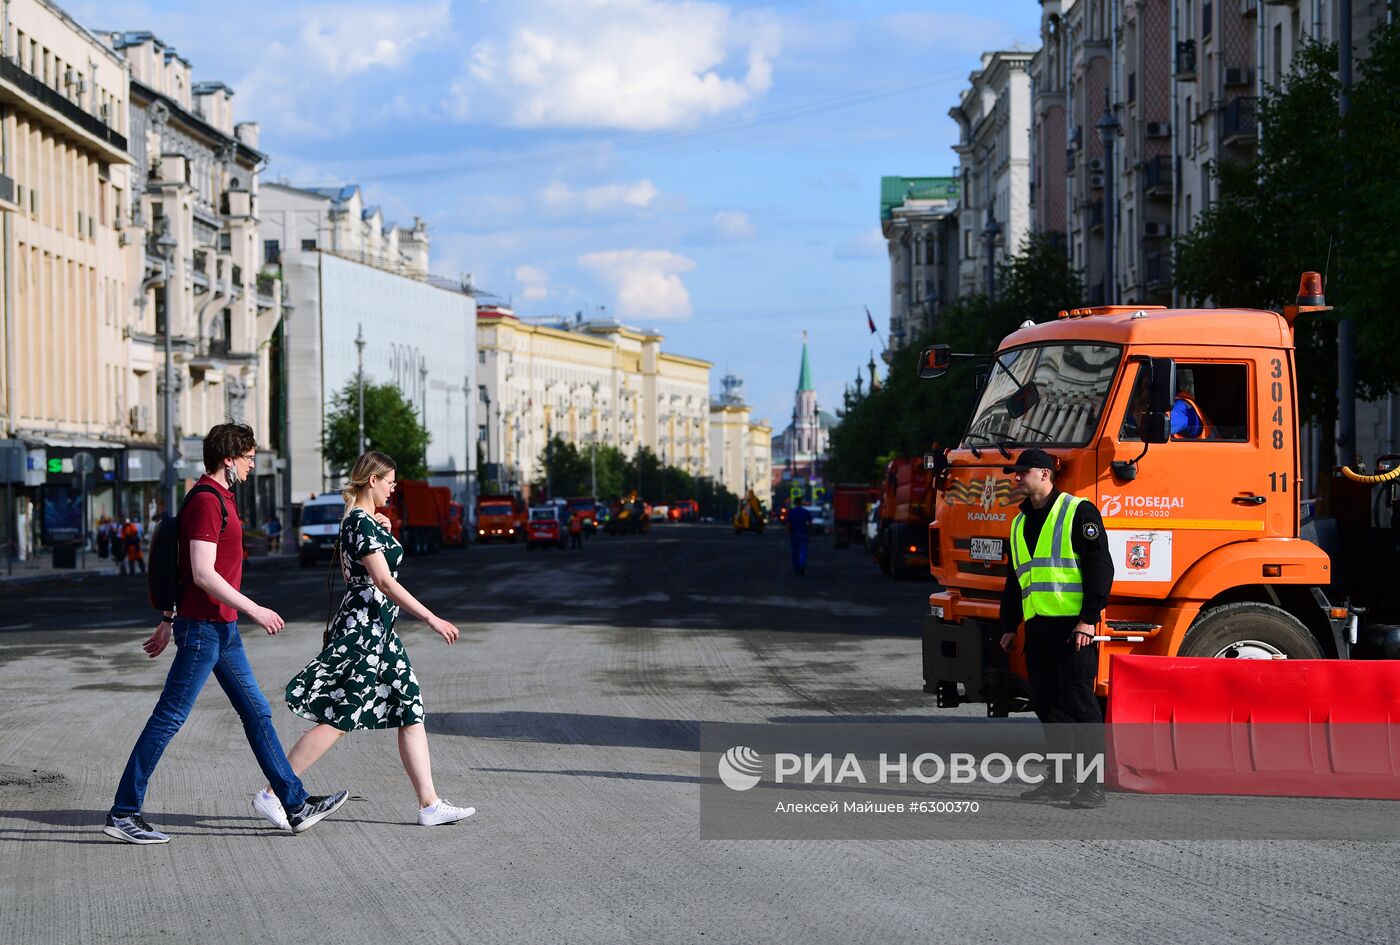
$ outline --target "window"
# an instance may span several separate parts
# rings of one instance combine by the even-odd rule
[[[1176,366],[1177,395],[1172,414],[1172,438],[1174,442],[1247,442],[1249,437],[1248,413],[1249,409],[1248,366],[1240,363],[1198,363],[1178,362]],[[1132,397],[1119,434],[1121,440],[1140,440],[1139,425],[1147,400],[1147,373],[1139,370]]]
[[[479,364],[486,364],[487,355],[485,350],[480,350],[478,353]]]
[[[1213,2],[1206,2],[1202,4],[1202,29],[1201,34],[1203,38],[1210,36],[1212,32],[1213,20]]]
[[[276,265],[280,263],[280,242],[277,240],[264,240],[264,263],[267,265]]]
[[[484,424],[478,426],[478,441],[484,444],[487,440],[487,428]]]
[[[315,251],[317,248],[317,241],[314,239],[303,239],[301,242],[301,249],[304,251]]]

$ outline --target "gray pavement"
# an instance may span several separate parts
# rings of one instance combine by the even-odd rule
[[[146,816],[176,837],[166,846],[130,848],[98,832],[127,753],[160,691],[169,656],[150,662],[138,648],[148,627],[137,579],[13,589],[0,616],[0,842],[0,943],[173,942],[807,942],[1389,942],[1395,939],[1394,844],[1263,841],[721,841],[700,839],[696,745],[701,722],[769,723],[793,719],[976,716],[976,707],[941,713],[920,690],[918,622],[930,584],[890,582],[856,553],[818,545],[805,579],[787,573],[785,544],[778,535],[734,537],[722,528],[674,526],[637,538],[593,538],[582,553],[527,554],[519,545],[475,548],[405,563],[403,582],[464,631],[451,649],[413,620],[400,627],[423,685],[438,791],[450,801],[477,806],[478,816],[453,827],[420,828],[390,732],[355,733],[341,742],[305,779],[312,792],[348,787],[354,797],[339,814],[299,837],[272,831],[248,805],[261,781],[232,710],[212,683],[152,779]],[[243,637],[285,743],[304,727],[281,703],[280,688],[315,652],[325,611],[325,576],[290,566],[250,571],[245,589],[293,621],[278,638],[246,631]]]

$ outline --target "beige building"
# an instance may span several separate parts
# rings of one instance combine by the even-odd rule
[[[124,343],[132,291],[123,248],[131,190],[126,71],[120,58],[59,8],[42,0],[15,0],[5,4],[0,70],[0,213],[3,229],[3,319],[0,393],[3,397],[3,468],[10,498],[0,522],[4,539],[14,539],[20,555],[27,555],[36,543],[66,544],[80,538],[86,524],[115,505],[129,443],[138,439],[130,428],[126,390],[129,351]],[[86,504],[74,475],[91,461]]]
[[[1016,50],[983,53],[980,69],[972,73],[958,105],[948,112],[959,126],[959,143],[953,147],[959,158],[958,258],[959,264],[957,291],[961,297],[983,292],[995,295],[995,266],[1019,251],[1030,227],[1030,168],[1031,88],[1028,69],[1033,53]]]
[[[478,425],[482,455],[495,473],[486,477],[509,489],[523,489],[539,477],[538,460],[549,438],[556,434],[583,448],[592,443],[613,445],[629,456],[645,445],[666,464],[698,476],[709,474],[709,362],[661,351],[662,335],[607,321],[537,324],[522,322],[505,306],[481,306],[477,317],[478,380],[484,420]]]
[[[189,482],[203,472],[201,441],[208,428],[227,420],[250,423],[259,438],[260,457],[253,477],[239,493],[240,513],[250,522],[260,522],[282,503],[281,459],[272,406],[273,344],[281,319],[281,286],[273,274],[262,274],[257,179],[267,159],[258,149],[258,125],[233,122],[232,90],[220,82],[194,82],[189,62],[149,32],[104,33],[104,38],[127,64],[130,76],[130,151],[139,188],[132,200],[128,266],[132,300],[125,332],[129,373],[118,397],[130,433],[148,440],[172,437],[176,447],[173,482]],[[163,490],[147,487],[164,466],[159,456],[142,457],[130,483],[131,503],[144,502],[149,516]],[[168,331],[172,353],[172,429],[167,430],[164,417],[165,339]]]
[[[709,440],[710,476],[732,493],[742,497],[750,487],[762,502],[771,506],[771,425],[765,420],[752,419],[750,407],[743,401],[742,381],[733,375],[727,375],[721,382],[724,393],[710,405],[709,422]]]

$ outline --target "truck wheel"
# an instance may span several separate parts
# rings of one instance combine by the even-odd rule
[[[1271,659],[1277,656],[1285,656],[1291,659],[1319,659],[1324,655],[1317,641],[1301,621],[1280,607],[1259,602],[1245,601],[1231,603],[1212,608],[1198,616],[1187,633],[1177,655],[1181,656],[1249,659]]]

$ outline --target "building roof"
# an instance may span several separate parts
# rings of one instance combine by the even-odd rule
[[[881,178],[880,216],[882,220],[889,219],[893,208],[900,206],[910,200],[939,200],[951,203],[957,201],[959,196],[959,183],[957,177],[918,177],[886,176]]]
[[[809,358],[807,340],[804,334],[800,371],[798,383],[798,391],[814,390],[814,386],[812,380],[812,375]]]

